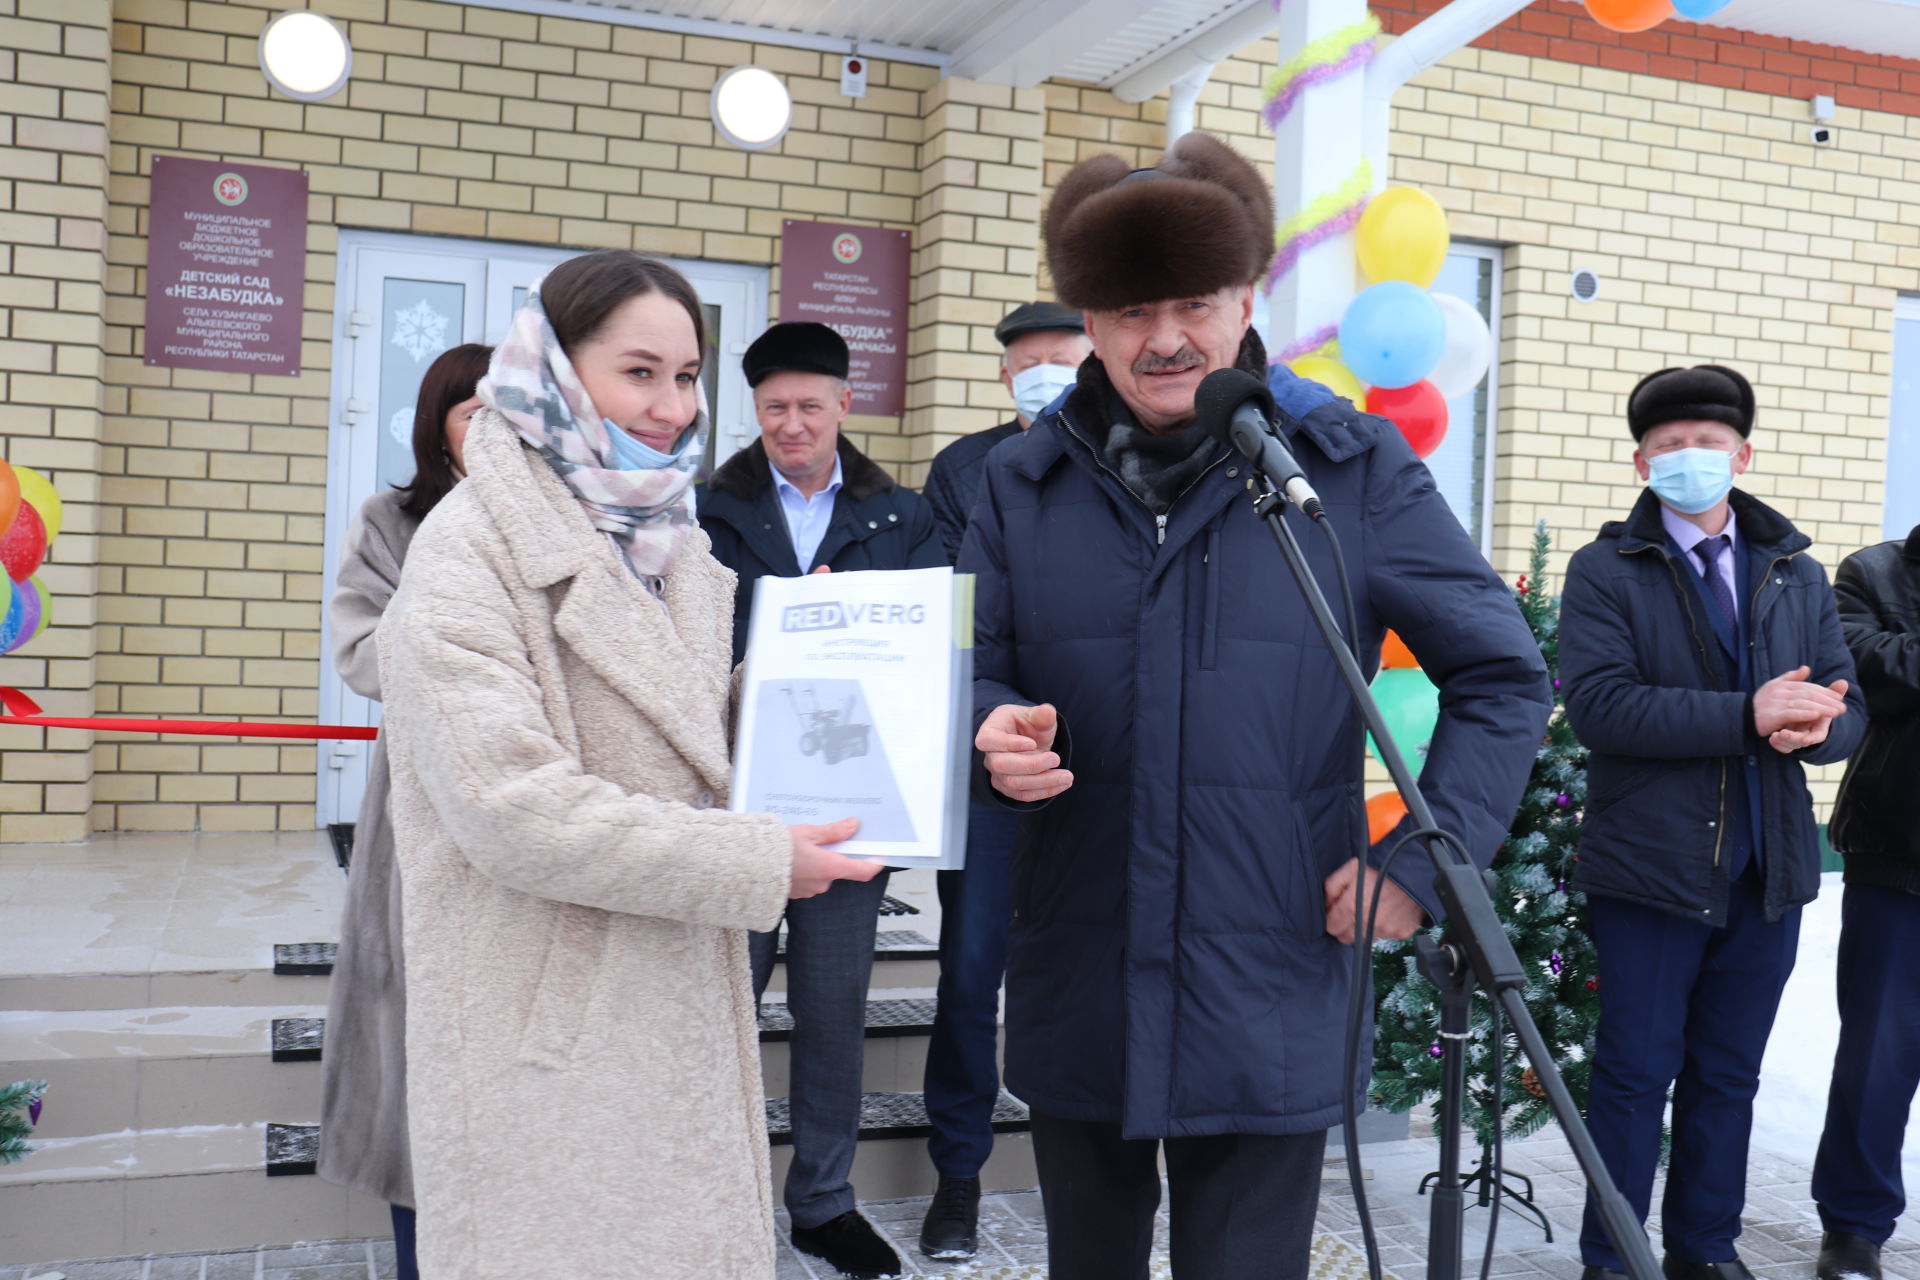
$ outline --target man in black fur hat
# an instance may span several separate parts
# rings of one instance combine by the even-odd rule
[[[852,407],[849,348],[839,334],[823,324],[776,323],[750,346],[743,361],[762,435],[719,467],[695,497],[698,520],[713,542],[714,556],[738,574],[734,635],[735,663],[745,655],[755,582],[763,575],[798,576],[806,572],[927,568],[946,564],[929,506],[844,439],[839,428]],[[858,1211],[849,1178],[859,1137],[867,987],[887,872],[864,883],[838,882],[824,895],[792,902],[787,909],[787,1003],[792,1015],[790,1077],[793,1153],[784,1191],[795,1246],[859,1280],[900,1274],[899,1256]],[[768,986],[777,953],[777,930],[749,937],[756,1000]]]
[[[1376,656],[1386,626],[1398,631],[1442,689],[1441,715],[1420,783],[1441,824],[1489,862],[1507,832],[1548,714],[1546,670],[1523,619],[1394,426],[1269,363],[1251,323],[1254,289],[1274,251],[1271,197],[1254,167],[1213,137],[1189,133],[1151,170],[1098,156],[1065,174],[1045,218],[1047,257],[1060,300],[1082,310],[1094,350],[1065,398],[989,455],[957,567],[976,574],[977,796],[1017,811],[1007,985],[1006,1082],[1030,1106],[1053,1280],[1145,1280],[1164,1156],[1172,1198],[1171,1259],[1179,1280],[1306,1276],[1327,1129],[1360,1103],[1371,1051],[1361,1050],[1359,1078],[1343,1079],[1342,1050],[1352,971],[1356,875],[1364,846],[1361,723],[1245,489],[1247,464],[1195,424],[1195,389],[1211,370],[1239,366],[1269,385],[1291,444],[1351,549],[1359,646]],[[1403,938],[1438,910],[1425,858],[1410,853],[1393,863],[1376,932]],[[1325,539],[1302,530],[1321,580],[1334,581]]]
[[[1668,1095],[1672,1092],[1671,1152],[1662,1217],[1666,1276],[1673,1280],[1752,1280],[1733,1243],[1740,1233],[1752,1108],[1765,1046],[1796,953],[1800,908],[1819,891],[1819,838],[1803,769],[1845,759],[1862,737],[1865,717],[1832,592],[1806,538],[1781,514],[1732,486],[1752,462],[1755,397],[1747,378],[1730,368],[1707,365],[1663,370],[1642,380],[1626,401],[1637,472],[1648,487],[1625,520],[1611,523],[1571,560],[1562,602],[1558,654],[1570,723],[1591,754],[1575,886],[1587,894],[1602,1002],[1586,1121],[1614,1181],[1643,1220],[1649,1211]],[[1621,1262],[1590,1199],[1581,1244],[1587,1280],[1620,1280]]]

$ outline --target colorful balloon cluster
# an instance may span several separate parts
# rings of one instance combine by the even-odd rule
[[[1389,734],[1415,774],[1419,773],[1439,717],[1438,689],[1419,667],[1418,661],[1400,638],[1389,630],[1383,645],[1380,668],[1371,686]],[[1369,738],[1369,748],[1378,757],[1378,746]]]
[[[1444,264],[1451,244],[1445,212],[1432,196],[1414,187],[1391,187],[1369,200],[1354,232],[1360,270],[1373,283],[1352,299],[1338,327],[1338,358],[1323,352],[1308,353],[1289,363],[1291,370],[1396,423],[1418,456],[1428,457],[1440,446],[1448,426],[1447,399],[1469,392],[1487,373],[1493,354],[1492,336],[1478,310],[1459,298],[1428,292]]]
[[[1697,22],[1711,16],[1726,6],[1731,0],[1585,0],[1585,5],[1590,16],[1601,25],[1611,30],[1626,33],[1646,31],[1677,14]]]
[[[63,504],[52,483],[34,469],[0,461],[0,565],[5,571],[6,606],[0,612],[0,654],[12,652],[36,637],[50,621],[51,599],[36,573],[43,563],[49,543],[59,534],[63,521]]]

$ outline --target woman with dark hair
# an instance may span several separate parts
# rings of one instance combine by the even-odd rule
[[[629,251],[605,251],[562,263],[534,288],[493,358],[465,446],[466,480],[442,502],[413,545],[410,568],[380,630],[397,859],[405,882],[410,1110],[422,1256],[429,1276],[479,1280],[768,1280],[776,1265],[764,1112],[746,937],[777,922],[787,901],[880,872],[827,847],[853,835],[855,821],[810,827],[727,808],[733,575],[715,561],[690,505],[707,423],[697,387],[704,352],[702,310],[689,284],[666,264]]]
[[[338,954],[331,982],[325,1036],[319,1174],[328,1180],[383,1200],[391,1206],[400,1280],[416,1280],[413,1196],[406,1107],[405,998],[400,890],[387,805],[390,787],[384,739],[374,746],[357,824]],[[328,614],[336,669],[350,689],[375,701],[382,699],[374,634],[401,578],[401,568],[420,523],[463,477],[463,444],[493,348],[466,343],[440,354],[425,372],[417,398],[413,434],[416,474],[408,485],[376,494],[364,504],[349,532]]]

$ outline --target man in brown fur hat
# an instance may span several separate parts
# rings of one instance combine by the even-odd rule
[[[1195,424],[1195,390],[1211,370],[1240,366],[1268,383],[1296,454],[1354,554],[1352,583],[1363,651],[1374,655],[1392,626],[1441,687],[1441,715],[1420,783],[1441,825],[1490,861],[1511,821],[1549,710],[1544,664],[1507,590],[1483,560],[1394,426],[1269,363],[1251,323],[1254,287],[1273,253],[1272,201],[1254,168],[1216,139],[1189,133],[1151,170],[1100,156],[1068,172],[1046,216],[1047,255],[1060,300],[1082,310],[1094,348],[1067,397],[989,455],[958,567],[977,576],[976,708],[979,798],[1017,811],[1006,1011],[1008,1088],[1030,1105],[1054,1280],[1146,1280],[1163,1155],[1172,1199],[1171,1262],[1179,1280],[1306,1276],[1326,1130],[1359,1101],[1371,1052],[1350,1081],[1340,1067],[1353,961],[1357,859],[1364,849],[1361,723],[1245,489],[1247,464]],[[1416,850],[1393,862],[1375,932],[1403,938],[1436,912],[1431,868]],[[1321,580],[1333,586],[1325,540],[1302,531]]]

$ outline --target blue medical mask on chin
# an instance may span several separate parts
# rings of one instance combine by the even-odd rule
[[[660,452],[634,437],[608,419],[602,418],[609,435],[611,469],[626,471],[657,470],[679,464],[696,435],[692,426],[681,433],[671,454]]]
[[[1708,448],[1687,448],[1648,458],[1649,485],[1660,500],[1673,509],[1688,514],[1699,514],[1712,509],[1725,499],[1732,486],[1732,452]]]
[[[1011,382],[1017,412],[1030,423],[1054,401],[1060,393],[1073,385],[1078,373],[1073,367],[1049,363],[1032,366],[1012,375]]]

